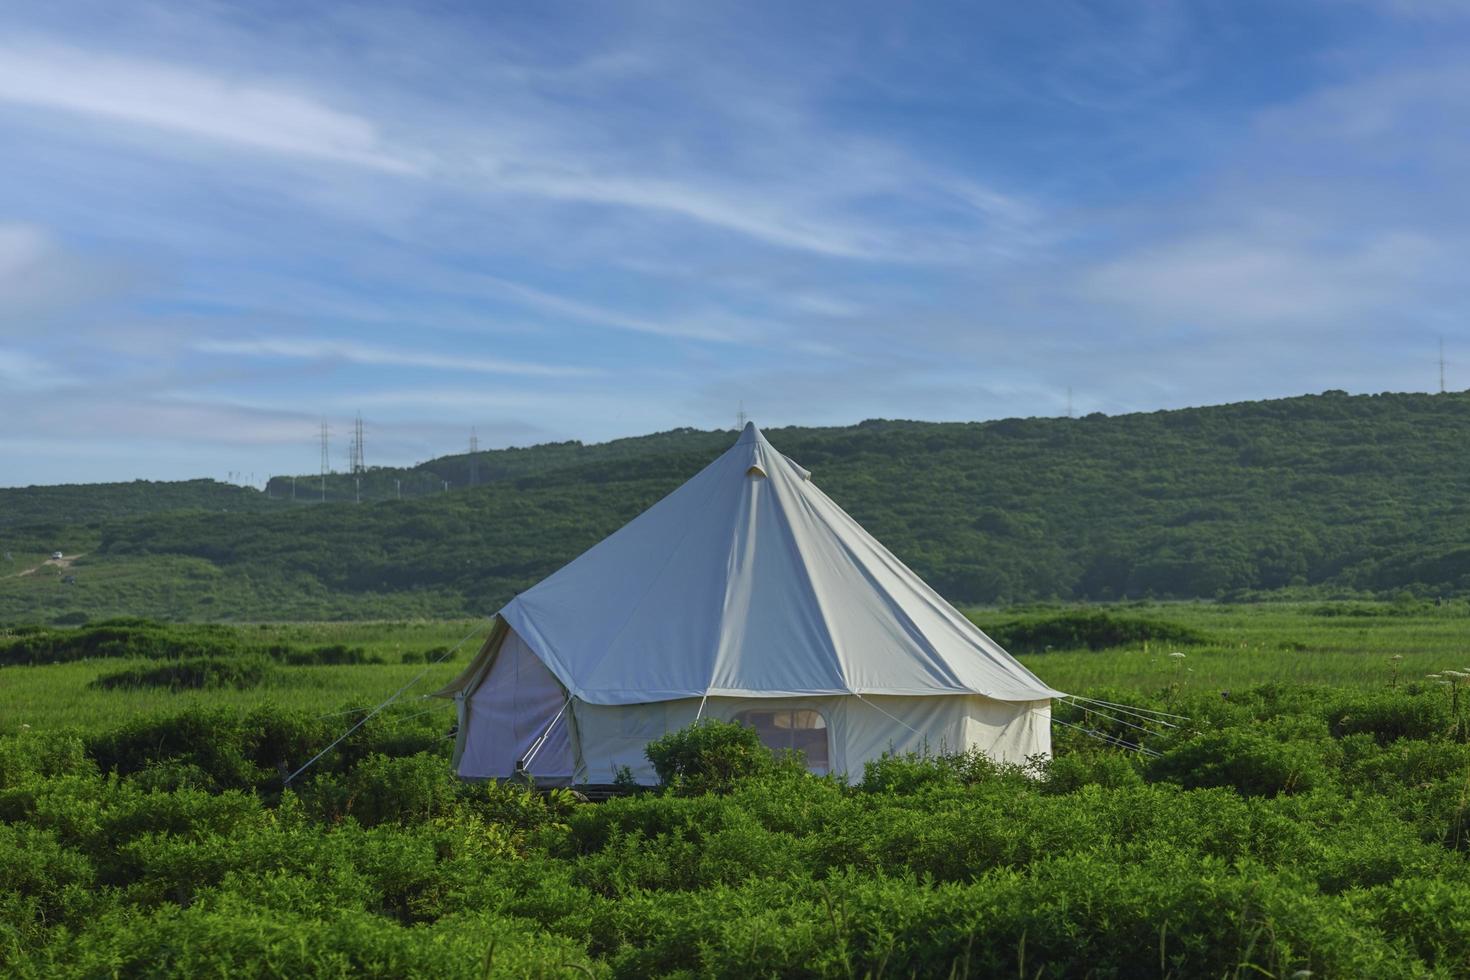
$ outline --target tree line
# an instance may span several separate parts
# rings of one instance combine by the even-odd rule
[[[773,444],[812,471],[814,482],[947,598],[962,603],[1279,595],[1465,594],[1470,588],[1470,394],[1353,396],[1329,391],[1323,395],[1112,417],[1012,419],[981,423],[871,421],[848,427],[768,429]],[[249,582],[255,596],[309,591],[321,606],[452,615],[490,611],[565,563],[665,495],[730,445],[732,432],[679,431],[591,446],[569,443],[479,454],[476,486],[409,499],[347,504],[171,508],[150,513],[115,514],[92,504],[95,563],[147,562],[164,556],[208,562],[230,582]],[[412,470],[422,480],[467,479],[467,456],[432,461]],[[225,594],[223,614],[269,615],[269,609],[232,610]]]

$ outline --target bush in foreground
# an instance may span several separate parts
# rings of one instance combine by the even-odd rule
[[[755,730],[739,724],[712,719],[703,719],[690,726],[667,734],[649,743],[646,749],[646,755],[663,785],[683,794],[696,795],[708,792],[727,792],[737,780],[768,772],[776,765],[772,754],[760,741]]]
[[[700,724],[654,747],[667,788],[593,805],[511,784],[464,784],[451,775],[439,719],[376,718],[283,792],[278,764],[303,762],[341,730],[336,721],[267,707],[243,712],[195,709],[136,720],[86,739],[58,732],[0,736],[0,974],[23,976],[191,975],[392,976],[958,976],[1094,977],[1281,976],[1456,977],[1470,975],[1470,884],[1464,799],[1470,752],[1444,725],[1419,735],[1420,707],[1443,693],[1395,691],[1356,705],[1351,726],[1338,726],[1345,699],[1339,691],[1278,687],[1178,704],[1197,725],[1149,740],[1164,756],[1148,762],[1071,733],[1057,740],[1057,759],[1020,771],[971,754],[880,759],[854,787],[772,760],[739,726]]]

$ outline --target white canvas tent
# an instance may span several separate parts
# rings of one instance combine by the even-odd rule
[[[438,695],[456,698],[460,715],[454,765],[465,778],[507,778],[521,770],[546,783],[606,783],[625,765],[640,783],[656,780],[643,752],[647,742],[704,716],[754,725],[768,745],[803,749],[812,769],[861,776],[864,763],[886,752],[980,750],[997,759],[1016,762],[1050,750],[1050,699],[1059,696],[934,592],[813,484],[809,473],[778,452],[751,423],[728,451],[647,511],[500,610],[489,638],[473,663]]]

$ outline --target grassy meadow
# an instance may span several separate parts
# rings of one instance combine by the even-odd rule
[[[290,710],[336,712],[375,706],[418,675],[424,675],[406,697],[424,710],[437,710],[452,721],[452,707],[447,701],[420,699],[453,677],[476,651],[489,627],[487,620],[424,621],[420,622],[277,624],[232,628],[236,633],[261,644],[279,643],[307,648],[326,645],[350,647],[383,661],[378,663],[283,666],[261,684],[245,688],[220,687],[186,690],[151,687],[101,689],[92,685],[99,677],[151,663],[146,657],[113,657],[0,669],[0,732],[24,724],[43,729],[71,727],[89,731],[135,717],[193,706],[216,706],[244,710],[267,704]],[[428,665],[417,657],[462,643],[455,652],[438,665]]]
[[[1059,649],[1047,652],[1018,654],[1019,659],[1055,688],[1084,695],[1098,687],[1152,693],[1169,687],[1189,691],[1244,690],[1260,684],[1302,684],[1369,689],[1414,680],[1446,668],[1463,669],[1470,664],[1470,603],[1462,599],[1442,603],[1273,603],[1243,604],[1187,603],[1129,606],[1122,612],[1192,628],[1207,639],[1204,643],[1141,642],[1102,651]],[[994,614],[976,611],[971,616],[984,625]]]
[[[1428,673],[1470,666],[1470,600],[1420,601],[1399,603],[1331,602],[1265,604],[1166,603],[1105,607],[1112,618],[1178,625],[1199,635],[1193,642],[1142,639],[1100,650],[1056,648],[1039,652],[1018,652],[1018,658],[1052,686],[1070,693],[1133,692],[1143,696],[1238,691],[1265,684],[1315,685],[1368,690],[1421,681]],[[478,646],[488,621],[466,619],[441,621],[263,624],[226,627],[249,643],[352,647],[382,663],[284,666],[262,684],[242,689],[221,687],[182,691],[150,687],[101,689],[92,685],[101,676],[148,663],[144,658],[110,658],[4,669],[0,674],[0,731],[18,726],[95,728],[135,716],[192,705],[217,705],[243,709],[267,703],[290,709],[342,710],[377,703],[426,669],[416,656],[464,642],[454,655],[428,671],[409,694],[411,701],[451,679]],[[972,609],[968,614],[980,624],[1051,617],[1057,609],[1030,606],[1019,610]],[[441,702],[426,702],[426,708],[449,708]]]
[[[0,638],[0,974],[19,977],[200,976],[319,977],[888,977],[1463,977],[1470,971],[1470,687],[1470,603],[1398,602],[975,609],[970,614],[1056,688],[1190,718],[1178,726],[1057,708],[1053,757],[1010,768],[973,754],[886,758],[844,781],[808,775],[798,762],[750,750],[748,730],[679,732],[649,757],[684,760],[659,788],[596,804],[520,785],[462,783],[449,770],[451,707],[421,697],[464,665],[489,624],[473,621],[207,626],[127,620],[75,628],[12,627]],[[404,702],[369,721],[288,786],[282,779],[390,693],[423,672]],[[1142,743],[1146,752],[1126,751],[1081,731]]]

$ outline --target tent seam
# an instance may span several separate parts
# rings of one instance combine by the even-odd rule
[[[844,667],[830,623],[828,607],[823,601],[813,580],[809,564],[809,556],[802,546],[783,508],[774,508],[780,526],[788,537],[799,560],[798,564],[805,587],[820,614],[827,650],[836,670],[836,675],[843,685],[845,693],[856,693]],[[796,494],[804,506],[808,505],[798,486]]]

